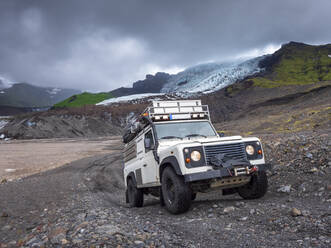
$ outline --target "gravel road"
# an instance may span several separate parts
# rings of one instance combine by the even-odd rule
[[[268,192],[264,198],[250,201],[241,199],[238,195],[223,196],[218,192],[198,195],[189,212],[179,215],[172,215],[159,205],[158,198],[147,197],[143,208],[128,208],[124,201],[124,189],[122,177],[122,154],[120,145],[114,145],[108,154],[103,154],[73,162],[69,165],[11,182],[0,184],[0,247],[15,247],[19,246],[34,247],[331,247],[331,184],[330,180],[331,164],[331,131],[327,130],[316,133],[305,133],[262,136],[267,158],[273,164],[273,170],[268,172],[270,185]]]
[[[100,154],[108,154],[111,147],[120,146],[120,136],[113,136],[111,137],[104,137],[91,139],[83,138],[79,138],[71,139],[67,138],[49,139],[45,139],[39,140],[35,139],[29,140],[10,140],[8,141],[0,140],[0,181],[5,180],[9,180],[25,177],[33,174],[62,166],[83,158],[94,156]]]

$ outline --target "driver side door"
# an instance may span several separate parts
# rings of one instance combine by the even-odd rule
[[[142,167],[142,176],[143,184],[154,184],[158,181],[157,168],[158,165],[154,157],[153,151],[155,146],[155,142],[152,129],[151,129],[145,133],[144,138],[144,148],[145,152]]]

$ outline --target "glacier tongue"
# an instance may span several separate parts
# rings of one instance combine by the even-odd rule
[[[259,62],[264,56],[242,62],[224,63],[211,63],[198,65],[187,69],[175,75],[171,75],[168,81],[161,90],[161,93],[149,93],[137,94],[108,99],[96,105],[107,105],[120,102],[136,102],[140,100],[148,98],[148,100],[154,99],[158,99],[162,96],[173,98],[186,98],[195,96],[199,98],[199,95],[214,92],[234,83],[239,80],[241,80],[248,76],[259,72],[264,69],[259,68]]]
[[[143,94],[136,94],[132,95],[124,96],[113,98],[107,99],[103,101],[96,104],[97,105],[109,105],[113,103],[117,103],[124,102],[132,101],[146,98],[153,97],[157,98],[164,95],[163,93],[145,93]]]
[[[161,92],[168,93],[177,92],[182,92],[186,95],[191,93],[209,93],[218,90],[236,82],[248,76],[261,71],[258,65],[262,57],[258,57],[244,62],[239,63],[212,63],[200,65],[186,69],[184,71],[172,76],[167,84],[162,88]]]

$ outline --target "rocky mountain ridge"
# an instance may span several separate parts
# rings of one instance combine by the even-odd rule
[[[80,91],[72,89],[66,89],[50,87],[42,87],[36,86],[26,83],[17,83],[10,85],[6,86],[3,82],[2,85],[3,87],[0,92],[0,109],[5,107],[33,109],[34,108],[48,108],[52,106],[56,103],[65,99],[74,94],[80,93]]]
[[[171,76],[170,74],[162,72],[158,72],[154,75],[147,74],[145,79],[134,82],[132,88],[127,88],[123,87],[110,91],[111,94],[115,97],[125,96],[128,95],[146,93],[160,93],[163,87],[168,81]]]

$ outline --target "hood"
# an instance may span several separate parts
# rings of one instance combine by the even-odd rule
[[[165,148],[172,146],[179,145],[188,144],[192,144],[197,145],[197,143],[201,145],[211,144],[216,143],[222,142],[237,141],[242,141],[242,137],[240,136],[232,136],[226,137],[210,136],[205,138],[200,136],[198,137],[183,138],[182,140],[174,138],[174,139],[159,140],[159,147],[160,149]]]

